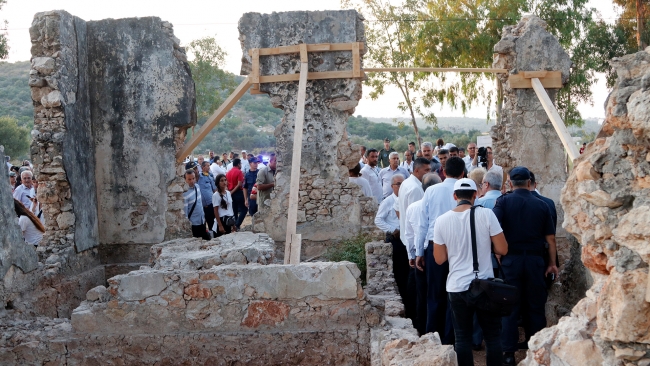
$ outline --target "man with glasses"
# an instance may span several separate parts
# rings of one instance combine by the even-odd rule
[[[469,172],[471,170],[471,166],[474,159],[476,155],[477,149],[477,144],[472,142],[468,144],[467,149],[468,155],[462,158],[465,163],[466,167],[466,170]]]
[[[392,244],[393,273],[398,290],[403,302],[408,304],[407,295],[407,286],[410,267],[406,248],[401,239],[399,220],[393,207],[401,186],[405,178],[402,174],[396,172],[391,178],[389,186],[391,187],[391,194],[385,198],[380,205],[375,218],[375,225],[385,233],[385,242]]]
[[[493,156],[493,152],[491,147],[487,147],[487,165],[485,168],[488,172],[492,171],[496,171],[497,172],[503,177],[503,170],[501,166],[495,164]],[[468,172],[478,167],[478,154],[475,154],[473,159],[472,159],[470,167],[468,170]]]
[[[379,174],[382,181],[383,197],[385,199],[393,194],[393,188],[391,184],[391,180],[393,176],[397,175],[401,175],[405,178],[409,178],[410,174],[407,170],[399,165],[399,156],[397,152],[391,152],[389,155],[389,166],[382,169]]]

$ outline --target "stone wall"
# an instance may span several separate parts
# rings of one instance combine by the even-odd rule
[[[648,334],[650,307],[648,291],[648,265],[650,261],[650,232],[647,227],[650,219],[650,122],[648,115],[650,68],[650,50],[611,60],[618,79],[606,103],[606,119],[596,140],[587,146],[586,152],[574,161],[575,166],[562,193],[562,203],[565,208],[565,228],[577,237],[582,245],[582,259],[595,281],[585,297],[574,307],[570,316],[562,318],[557,326],[543,330],[531,339],[525,365],[650,365],[650,338]]]
[[[358,186],[348,183],[348,169],[354,167],[359,160],[357,149],[349,142],[346,133],[347,118],[354,112],[362,93],[362,79],[331,79],[327,80],[313,80],[307,82],[303,136],[297,232],[302,234],[303,246],[302,255],[309,256],[321,252],[325,243],[356,235],[365,226],[372,226],[376,209],[369,198],[364,198]],[[267,14],[247,13],[240,19],[239,30],[243,53],[242,75],[249,74],[251,69],[251,57],[247,54],[250,48],[264,48],[300,44],[365,42],[363,21],[359,14],[352,10],[339,11],[293,12]],[[267,202],[260,204],[260,213],[255,216],[254,231],[266,232],[277,242],[285,242],[286,224],[291,169],[299,167],[292,166],[293,130],[297,101],[298,82],[263,83],[260,87],[261,92],[268,93],[273,106],[285,110],[282,122],[276,129],[276,150],[278,159],[275,191]],[[351,51],[309,53],[309,72],[352,70]],[[260,58],[261,75],[295,74],[300,71],[300,59],[298,54],[273,56],[264,56]]]
[[[536,16],[525,16],[517,25],[504,27],[502,38],[494,47],[494,58],[493,67],[509,69],[509,74],[496,74],[503,87],[503,101],[502,114],[491,132],[496,163],[503,166],[505,172],[516,166],[526,166],[535,174],[538,185],[538,189],[543,196],[553,199],[556,204],[558,219],[556,236],[559,260],[560,277],[551,290],[547,307],[547,322],[554,325],[560,317],[567,314],[579,298],[585,295],[587,279],[585,271],[580,271],[579,246],[562,227],[564,215],[563,207],[560,203],[560,192],[567,179],[566,156],[562,143],[533,89],[510,89],[507,76],[523,71],[561,71],[563,83],[567,83],[572,62],[555,37],[546,31],[547,24]],[[554,100],[557,89],[547,89],[550,99]]]

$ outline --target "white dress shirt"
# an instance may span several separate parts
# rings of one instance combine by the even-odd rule
[[[383,194],[382,181],[380,175],[379,176],[380,171],[378,167],[372,167],[368,164],[361,169],[362,178],[365,178],[368,182],[372,191],[373,196],[375,197],[378,203],[381,203],[383,199]]]
[[[413,203],[407,208],[405,216],[406,227],[405,231],[403,235],[404,239],[403,242],[406,247],[409,260],[415,259],[416,255],[415,245],[415,241],[418,235],[420,217],[422,216],[422,199]]]
[[[361,187],[362,193],[363,191],[364,196],[369,197],[374,197],[372,193],[372,191],[369,184],[367,180],[362,177],[349,177],[349,182],[356,184]]]
[[[429,187],[424,194],[423,201],[422,213],[419,225],[419,229],[415,244],[417,256],[423,256],[429,240],[433,240],[434,225],[437,218],[448,211],[456,207],[457,203],[453,196],[454,190],[454,185],[457,179],[447,177],[442,183]]]
[[[379,206],[378,211],[375,218],[375,225],[385,233],[391,233],[400,228],[398,219],[395,211],[393,208],[394,202],[397,198],[393,193],[391,195],[385,198]]]
[[[424,192],[422,188],[422,184],[418,178],[414,175],[411,175],[408,179],[404,180],[400,187],[398,194],[398,198],[393,208],[400,213],[399,219],[400,225],[400,231],[403,231],[406,227],[406,209],[413,203],[420,200],[424,196]]]
[[[468,155],[461,159],[465,162],[465,166],[468,173],[472,170],[472,161],[473,159]]]
[[[404,168],[405,169],[410,173],[408,174],[412,174],[413,170],[413,165],[414,161],[413,160],[409,163],[406,161],[400,163],[400,167]]]
[[[389,196],[393,194],[392,186],[391,185],[392,177],[396,174],[400,174],[406,179],[411,175],[406,169],[399,166],[394,170],[390,169],[390,165],[389,167],[383,168],[380,172],[380,177],[382,181],[383,191],[382,195],[384,199]]]
[[[212,163],[210,166],[210,171],[215,178],[220,174],[226,174],[226,171],[216,163]]]

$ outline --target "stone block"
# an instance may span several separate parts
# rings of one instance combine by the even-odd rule
[[[34,57],[32,60],[32,68],[42,75],[45,76],[50,75],[54,71],[56,66],[54,58],[48,57]]]
[[[167,287],[162,273],[150,272],[139,273],[136,270],[135,275],[129,275],[125,276],[120,279],[120,285],[117,291],[119,300],[128,301],[144,300],[148,297],[158,295]]]

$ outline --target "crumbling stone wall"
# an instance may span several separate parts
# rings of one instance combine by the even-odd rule
[[[562,203],[565,210],[565,228],[577,237],[582,245],[582,259],[595,281],[585,297],[574,307],[570,316],[561,319],[558,325],[541,331],[531,339],[524,365],[650,365],[650,339],[648,331],[650,314],[648,275],[650,232],[647,227],[650,220],[650,122],[648,115],[650,68],[650,49],[612,60],[618,79],[606,102],[606,119],[596,140],[587,146],[586,152],[574,161],[575,166],[562,192]]]
[[[327,80],[312,80],[307,83],[301,167],[292,166],[293,130],[297,101],[298,82],[285,82],[261,84],[260,90],[269,94],[272,105],[285,111],[282,122],[276,129],[276,150],[278,159],[275,190],[270,201],[260,204],[260,213],[255,216],[254,231],[267,232],[275,241],[284,242],[285,236],[291,169],[301,169],[297,232],[302,234],[303,245],[302,256],[310,256],[322,250],[324,243],[356,235],[365,226],[372,226],[376,208],[371,199],[363,197],[358,186],[348,183],[348,169],[354,167],[360,159],[356,150],[346,136],[346,123],[361,97],[362,79],[331,79]],[[251,60],[247,50],[254,48],[265,48],[300,44],[365,42],[363,20],[355,10],[340,11],[292,12],[265,14],[245,13],[238,24],[243,53],[242,75],[250,74]],[[309,72],[352,70],[352,58],[351,51],[309,53]],[[300,61],[298,53],[291,55],[265,56],[260,57],[261,75],[271,75],[300,73]]]
[[[547,322],[554,325],[560,317],[567,314],[587,289],[588,280],[584,271],[580,270],[579,245],[562,227],[564,212],[560,202],[560,192],[566,181],[567,175],[564,147],[533,89],[511,89],[508,82],[509,75],[524,71],[561,71],[563,84],[568,81],[572,62],[555,37],[546,31],[547,23],[535,16],[525,16],[517,25],[504,27],[502,38],[494,47],[494,58],[493,67],[509,69],[509,74],[496,74],[503,87],[503,104],[501,116],[491,132],[496,163],[503,166],[505,172],[516,166],[525,166],[535,173],[539,191],[544,196],[552,199],[556,204],[558,219],[556,236],[559,259],[558,267],[561,272],[558,280],[551,290],[547,307]],[[554,100],[557,89],[547,89],[550,99]]]

